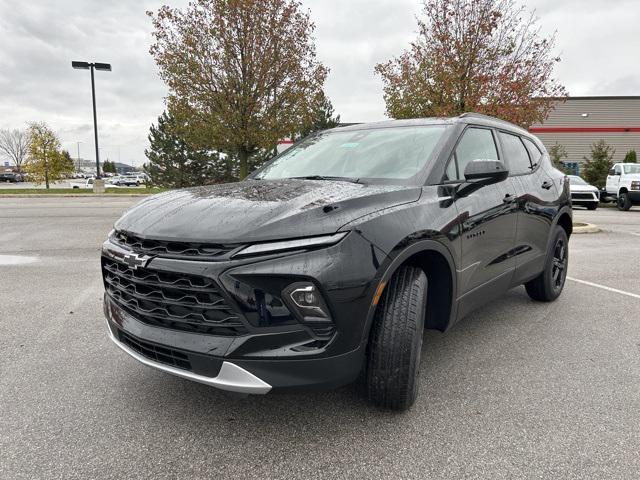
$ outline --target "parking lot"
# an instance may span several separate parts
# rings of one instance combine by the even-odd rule
[[[0,198],[0,479],[106,478],[454,478],[640,478],[640,470],[640,242],[640,208],[623,213],[606,207],[596,211],[576,210],[575,220],[599,224],[603,233],[572,236],[569,278],[563,296],[550,305],[531,302],[521,286],[457,324],[448,333],[425,331],[420,394],[416,405],[404,415],[374,409],[352,385],[329,393],[239,397],[155,371],[126,356],[108,340],[101,307],[102,287],[98,261],[101,243],[117,217],[137,198]]]

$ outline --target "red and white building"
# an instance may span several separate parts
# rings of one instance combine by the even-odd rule
[[[614,162],[622,161],[628,150],[634,150],[640,156],[640,96],[592,96],[588,97],[570,97],[564,101],[559,101],[544,123],[531,126],[529,130],[539,138],[549,150],[557,143],[565,146],[568,156],[564,161],[570,169],[579,173],[580,165],[590,154],[590,146],[601,139],[615,149]]]

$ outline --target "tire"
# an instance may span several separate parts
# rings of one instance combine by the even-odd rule
[[[598,205],[597,203],[591,203],[593,204],[589,204],[586,206],[588,210],[589,210],[593,211],[597,209]]]
[[[628,211],[631,207],[632,206],[631,201],[627,192],[620,193],[617,199],[617,208],[621,211]]]
[[[427,277],[421,269],[412,267],[401,267],[393,276],[385,289],[375,314],[367,362],[366,386],[369,400],[379,407],[400,411],[410,408],[416,399],[418,390],[418,379],[427,297]]]
[[[568,239],[565,231],[561,226],[556,226],[553,236],[550,249],[547,253],[544,271],[537,277],[525,284],[525,288],[531,299],[538,301],[550,302],[556,300],[562,292],[566,279],[569,255],[568,246]]]

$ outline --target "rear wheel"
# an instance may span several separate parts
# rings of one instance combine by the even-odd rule
[[[367,366],[367,388],[369,400],[381,407],[396,410],[406,410],[415,402],[418,389],[418,379],[427,295],[427,278],[421,269],[407,266],[399,269],[394,275],[385,289],[375,314]]]
[[[544,271],[536,278],[525,284],[526,291],[533,300],[549,302],[555,300],[562,292],[566,279],[568,263],[568,239],[565,230],[558,225],[555,230],[553,239],[550,250],[547,254]]]
[[[617,208],[622,211],[628,211],[631,207],[632,206],[631,201],[627,192],[623,192],[618,195],[617,204]]]
[[[592,204],[588,204],[587,207],[588,210],[596,210],[598,206],[598,204],[596,203],[590,203]]]

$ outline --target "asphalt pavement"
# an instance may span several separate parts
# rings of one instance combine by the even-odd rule
[[[381,411],[369,405],[354,386],[319,394],[288,394],[240,397],[155,371],[126,356],[108,340],[101,307],[102,289],[99,267],[100,245],[116,219],[136,198],[0,198],[0,479],[45,479],[346,478],[523,478],[640,479],[640,238],[640,208],[625,212],[609,209],[576,211],[576,220],[599,224],[603,233],[573,236],[570,245],[570,279],[561,298],[549,305],[532,302],[521,287],[469,316],[446,333],[426,331],[417,404],[404,414]]]

